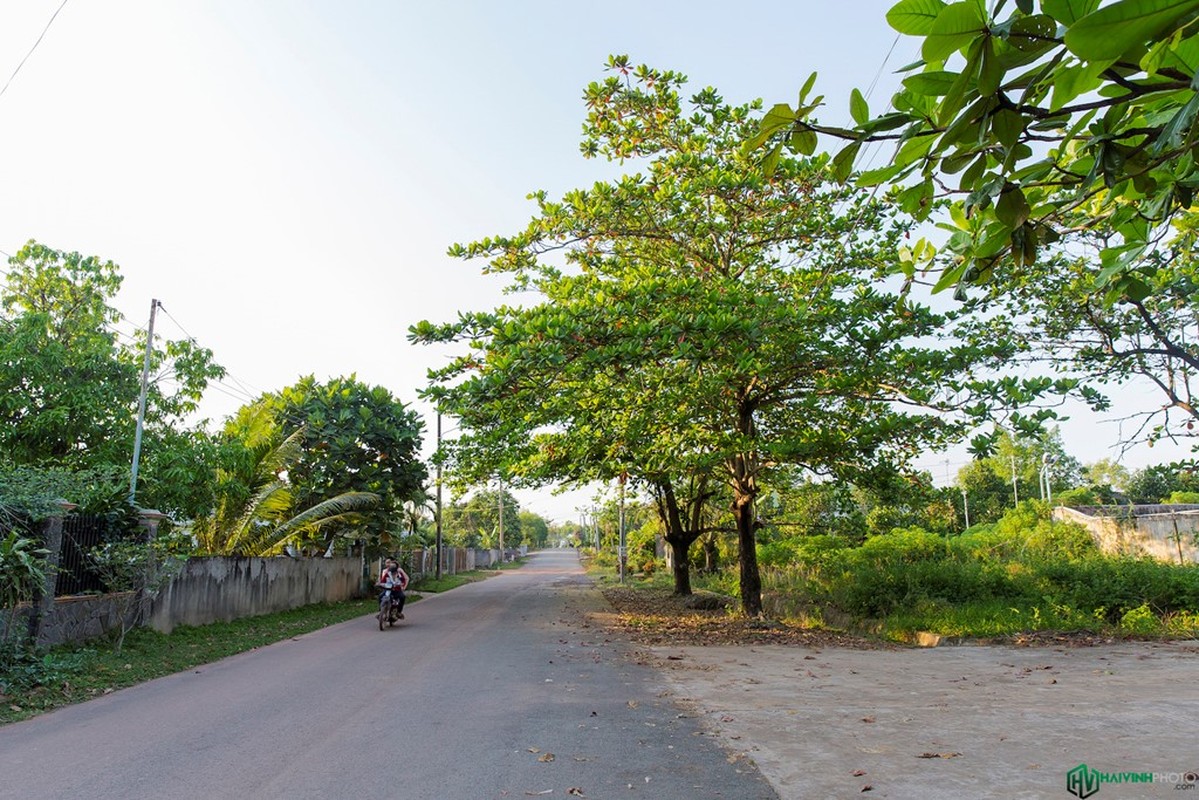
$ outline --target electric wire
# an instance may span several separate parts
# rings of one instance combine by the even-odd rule
[[[10,76],[4,86],[0,90],[0,98],[4,95],[23,66],[40,44],[53,23],[61,11],[69,0],[62,0],[62,2],[55,11],[33,45]]]

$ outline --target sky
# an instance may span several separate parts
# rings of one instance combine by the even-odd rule
[[[892,0],[659,1],[618,5],[564,1],[240,0],[23,0],[0,5],[0,135],[0,253],[13,254],[28,240],[117,262],[125,279],[115,305],[125,315],[124,331],[146,326],[152,298],[163,303],[155,332],[170,338],[194,337],[230,374],[204,397],[203,414],[218,422],[250,399],[313,373],[319,380],[353,374],[368,384],[383,385],[426,417],[428,441],[434,430],[431,408],[417,397],[428,369],[445,363],[450,350],[408,344],[407,327],[421,320],[449,321],[461,310],[484,310],[503,302],[502,281],[481,274],[482,263],[451,259],[447,247],[522,228],[536,210],[526,195],[544,189],[553,197],[616,174],[613,167],[578,155],[585,85],[604,78],[609,53],[686,74],[694,90],[713,85],[730,101],[792,102],[811,71],[828,103],[822,122],[849,123],[848,96],[855,86],[881,111],[899,81],[894,71],[917,59],[917,41],[897,38],[884,19]],[[1068,451],[1085,462],[1117,456],[1118,425],[1083,411],[1061,429]],[[516,493],[524,508],[560,521],[575,519],[594,491],[553,495],[548,490]],[[940,482],[967,460],[963,450],[920,459]],[[1122,462],[1133,468],[1183,456],[1184,448],[1129,451]],[[1153,394],[1126,389],[1120,408],[1158,402]]]

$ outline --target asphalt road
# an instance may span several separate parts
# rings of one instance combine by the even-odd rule
[[[98,800],[137,798],[418,798],[425,800],[544,797],[612,797],[776,799],[777,795],[749,761],[729,756],[698,720],[674,705],[661,675],[629,658],[626,646],[585,623],[582,615],[605,604],[583,575],[572,550],[535,553],[523,568],[411,604],[401,625],[380,633],[373,617],[364,617],[0,729],[0,798]]]

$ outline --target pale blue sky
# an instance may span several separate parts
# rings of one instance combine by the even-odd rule
[[[817,87],[831,102],[823,121],[847,122],[849,90],[880,80],[870,105],[881,110],[897,82],[893,71],[915,59],[915,42],[897,39],[883,19],[891,0],[596,3],[337,0],[70,0],[0,100],[0,250],[13,254],[27,239],[116,260],[127,278],[117,304],[133,325],[144,325],[152,296],[170,313],[158,330],[176,338],[182,329],[210,348],[234,376],[207,397],[206,412],[219,420],[255,392],[277,389],[310,372],[321,378],[353,372],[409,401],[443,353],[407,345],[405,329],[419,319],[448,320],[461,308],[487,308],[499,302],[498,283],[445,256],[447,245],[516,229],[533,213],[525,195],[539,188],[555,194],[611,174],[613,169],[578,156],[583,87],[603,77],[602,65],[610,52],[686,73],[695,89],[714,85],[731,101],[791,102],[810,71],[821,73]],[[0,86],[26,54],[62,0],[25,0],[0,6]],[[1067,446],[1085,460],[1100,458],[1117,436],[1113,425],[1067,432]],[[526,507],[559,520],[573,518],[579,495],[556,498],[522,493]],[[1154,463],[1161,451],[1128,461]]]

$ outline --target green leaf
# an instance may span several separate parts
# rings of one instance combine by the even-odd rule
[[[1004,108],[994,113],[991,118],[991,132],[1003,147],[1009,149],[1015,145],[1024,131],[1027,120],[1019,113],[1010,109]]]
[[[1080,19],[1068,28],[1065,37],[1066,47],[1079,58],[1089,61],[1099,61],[1118,58],[1143,45],[1146,41],[1169,33],[1178,22],[1199,10],[1199,0],[1120,0]]]
[[[944,8],[933,23],[922,47],[922,57],[927,61],[941,62],[970,43],[984,31],[984,20],[978,4],[975,0],[963,0]]]
[[[844,148],[834,156],[831,166],[834,178],[836,181],[843,183],[847,180],[853,169],[853,165],[861,146],[861,142],[854,142]]]
[[[1098,7],[1101,0],[1042,0],[1042,10],[1058,22],[1067,28],[1071,26],[1079,19],[1093,13]]]
[[[799,100],[798,105],[803,107],[808,94],[813,87],[817,78],[817,72],[812,72],[801,88],[799,95]]]
[[[946,3],[941,0],[902,0],[890,9],[886,15],[887,22],[893,29],[902,34],[915,36],[925,36],[931,32],[933,24],[941,11],[946,7]]]
[[[815,132],[809,129],[795,130],[791,135],[789,142],[789,146],[792,151],[804,155],[810,155],[814,153],[818,143],[818,138]]]
[[[903,85],[910,90],[921,95],[933,97],[943,96],[948,93],[958,77],[958,73],[941,70],[935,70],[912,75],[902,80]]]
[[[855,88],[851,91],[850,102],[850,109],[851,115],[856,124],[861,125],[865,124],[870,118],[869,109],[867,102],[859,90]]]
[[[1014,184],[1009,184],[1004,187],[995,206],[995,216],[1010,229],[1019,228],[1027,220],[1031,210],[1022,190]]]
[[[1150,149],[1153,153],[1158,154],[1180,145],[1183,138],[1191,129],[1199,112],[1199,94],[1195,94],[1174,116],[1162,130]]]
[[[768,178],[772,177],[776,170],[781,157],[782,148],[782,144],[777,144],[769,150],[763,158],[760,165],[763,175]]]
[[[860,187],[872,187],[889,181],[898,176],[905,168],[901,165],[892,164],[881,168],[866,171],[860,174],[855,184]]]
[[[1106,61],[1095,64],[1077,65],[1062,67],[1055,71],[1053,75],[1053,94],[1049,111],[1054,112],[1062,108],[1076,98],[1099,87],[1102,82],[1101,75],[1108,65]]]
[[[978,82],[978,88],[980,95],[987,97],[993,96],[998,90],[1004,73],[1003,69],[995,54],[993,41],[989,36],[983,43],[981,54],[981,61]]]

